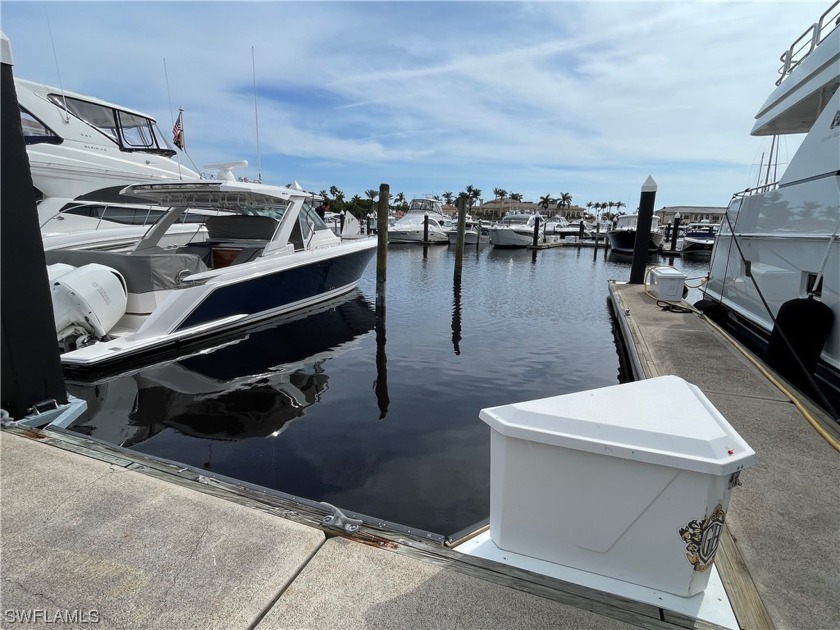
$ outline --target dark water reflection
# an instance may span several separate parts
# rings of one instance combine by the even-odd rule
[[[466,251],[460,281],[453,278],[455,252],[451,246],[389,248],[386,308],[378,318],[375,307],[375,264],[370,265],[357,292],[308,314],[274,322],[222,347],[95,384],[67,383],[71,393],[88,401],[90,410],[72,428],[110,442],[300,496],[439,534],[451,534],[489,516],[489,428],[477,418],[480,408],[617,384],[618,361],[607,302],[607,281],[629,279],[631,259],[589,249],[499,250],[486,246]],[[708,262],[674,259],[674,265],[693,277],[704,276]],[[652,257],[649,263],[668,264],[667,258]]]

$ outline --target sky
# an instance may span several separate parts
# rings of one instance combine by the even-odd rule
[[[388,183],[392,196],[402,192],[408,199],[478,188],[484,201],[493,200],[495,188],[522,194],[527,202],[568,192],[576,205],[614,200],[635,211],[643,183],[651,175],[658,186],[655,206],[726,206],[733,193],[755,185],[771,139],[749,136],[755,115],[774,88],[782,54],[829,6],[831,2],[396,2],[130,2],[41,2],[2,0],[0,26],[11,42],[15,76],[90,95],[152,115],[169,138],[178,109],[182,107],[188,166],[248,160],[235,174],[282,186],[294,180],[315,193],[336,186],[349,198]],[[780,162],[789,160],[802,138],[796,135],[781,142]]]

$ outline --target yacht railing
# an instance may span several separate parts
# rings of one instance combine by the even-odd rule
[[[778,87],[784,80],[827,36],[832,31],[840,26],[840,0],[837,0],[823,13],[819,20],[806,29],[781,56],[782,65],[779,70],[781,77],[775,82]]]
[[[751,188],[738,192],[733,195],[733,199],[738,199],[744,197],[760,194],[776,190],[779,186],[778,182],[773,182]]]

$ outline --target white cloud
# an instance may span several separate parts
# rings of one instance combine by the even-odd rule
[[[63,86],[155,114],[165,130],[171,123],[172,111],[184,106],[189,153],[199,163],[245,158],[257,165],[253,73],[259,88],[260,149],[263,179],[280,183],[295,179],[313,182],[319,190],[334,184],[352,196],[392,176],[392,191],[458,191],[472,183],[490,197],[495,186],[532,197],[569,191],[577,202],[633,198],[649,173],[660,183],[657,205],[697,204],[725,205],[731,193],[746,186],[760,141],[748,136],[754,114],[772,89],[780,53],[825,9],[824,3],[667,3],[277,2],[31,3],[5,2],[2,27],[12,41],[16,76],[58,84],[54,45]]]

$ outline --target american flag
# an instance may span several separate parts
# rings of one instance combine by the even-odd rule
[[[173,144],[180,149],[184,151],[184,139],[182,121],[182,112],[180,112],[178,118],[175,123],[172,130],[173,136]]]

